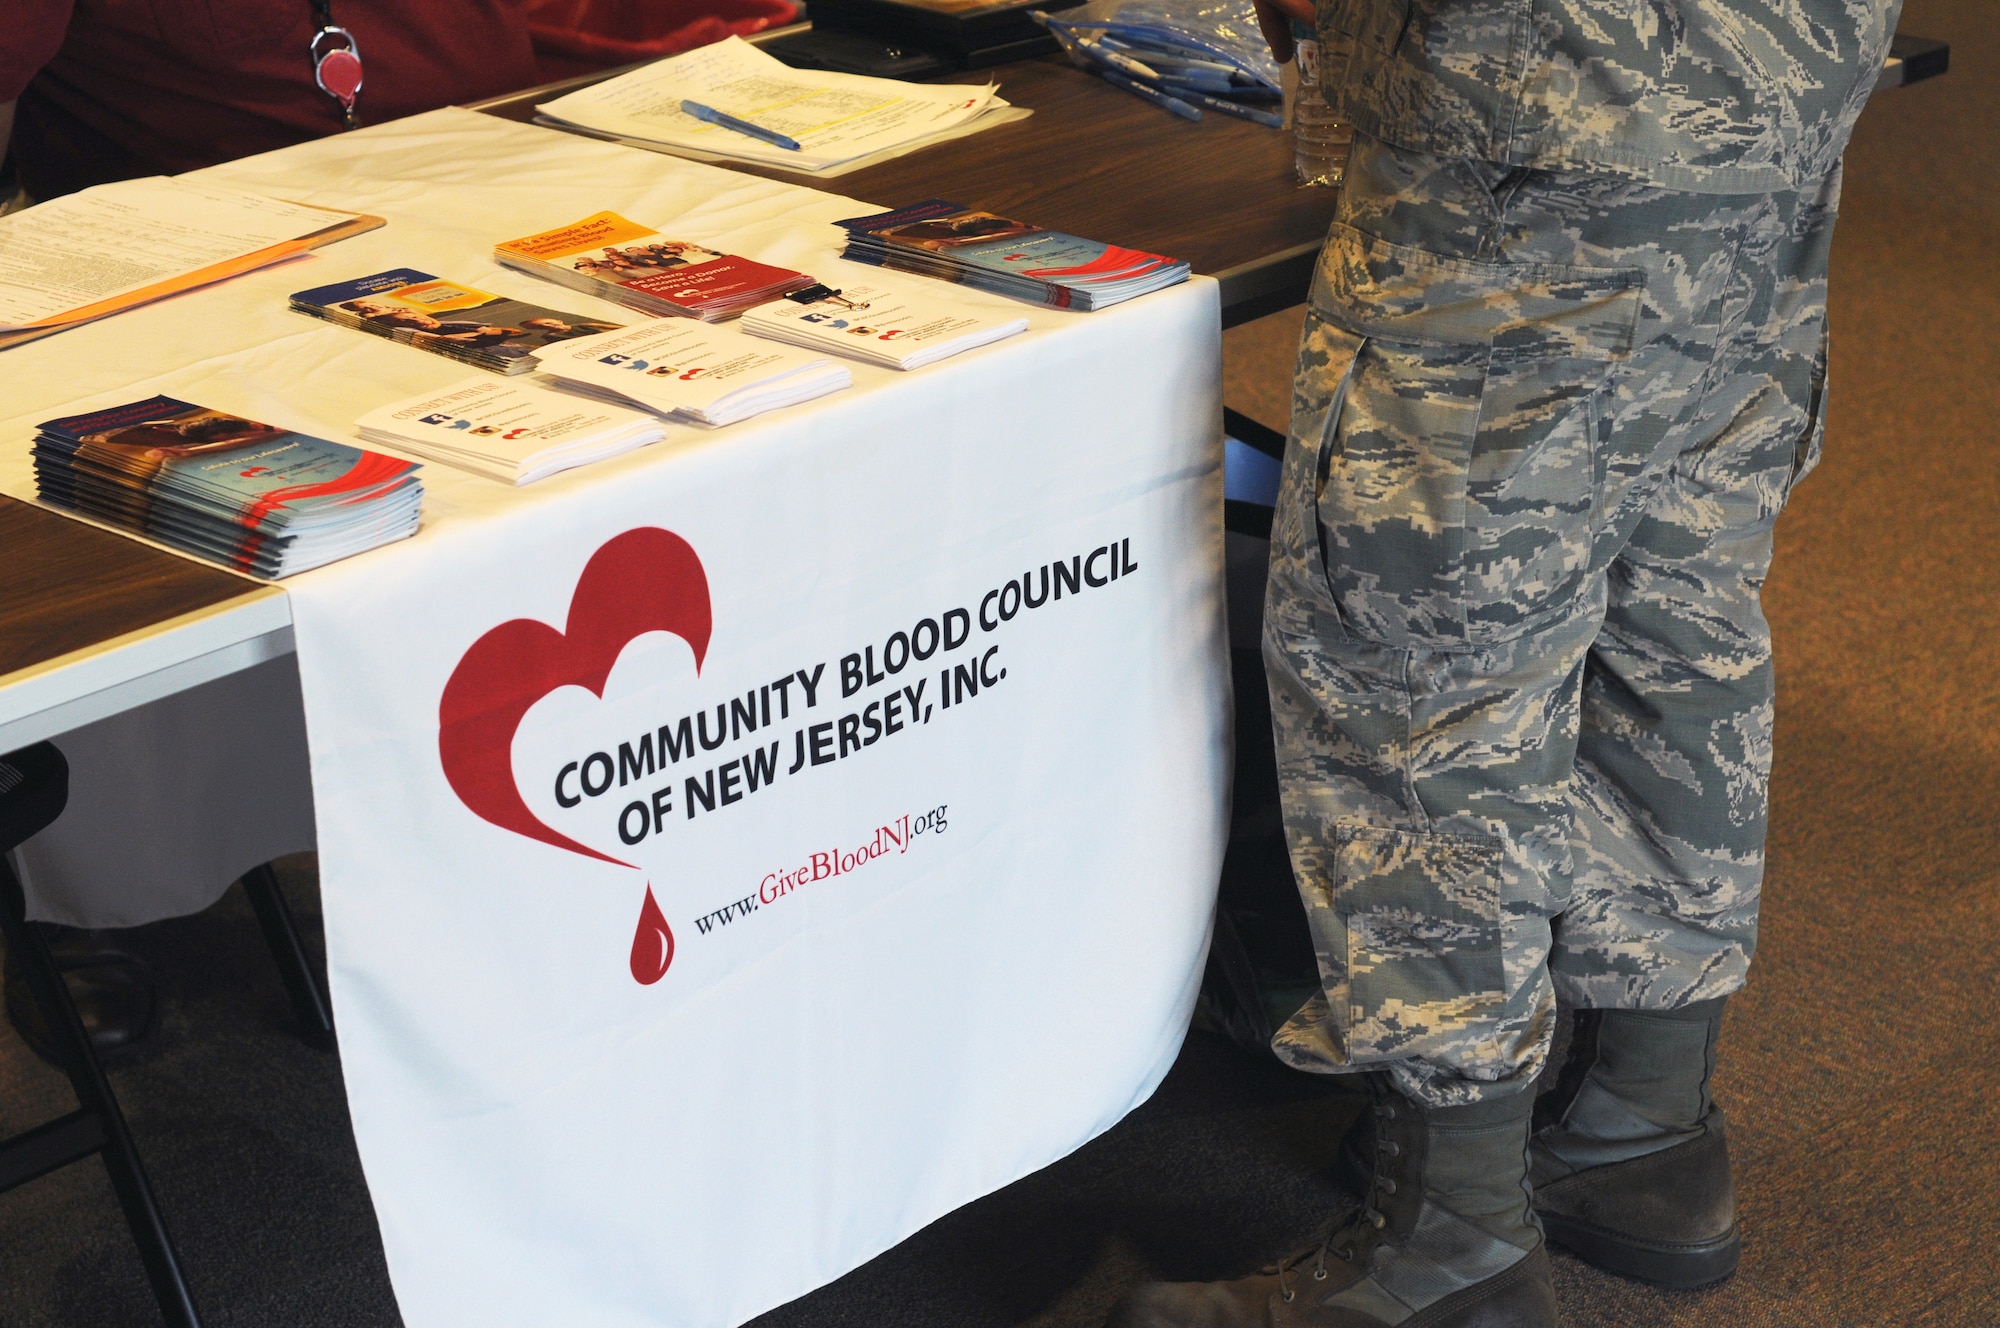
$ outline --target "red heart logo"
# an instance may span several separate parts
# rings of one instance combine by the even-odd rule
[[[626,644],[647,631],[667,631],[684,639],[692,649],[698,673],[712,632],[711,604],[704,568],[690,544],[666,529],[643,527],[620,534],[601,546],[585,565],[572,597],[564,632],[532,619],[513,619],[485,633],[467,650],[445,686],[439,705],[439,753],[445,777],[461,801],[480,818],[523,836],[602,861],[631,866],[565,836],[539,820],[522,799],[514,779],[511,750],[518,727],[530,707],[558,686],[579,685],[600,697],[608,675]]]

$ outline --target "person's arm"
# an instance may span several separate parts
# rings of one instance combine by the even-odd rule
[[[1259,24],[1274,57],[1281,64],[1290,61],[1294,53],[1294,44],[1291,31],[1291,20],[1298,19],[1311,24],[1315,18],[1315,6],[1312,0],[1254,0]]]
[[[0,174],[0,215],[5,215],[25,205],[23,196],[9,174]],[[15,102],[11,100],[0,104],[0,163],[5,161],[11,145],[11,132],[14,118]]]
[[[73,0],[7,0],[5,41],[0,41],[0,161],[4,161],[10,150],[17,101],[36,73],[56,56],[64,42],[70,22]],[[0,188],[0,213],[18,200],[17,190]]]

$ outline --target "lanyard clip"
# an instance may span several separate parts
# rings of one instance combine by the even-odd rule
[[[349,30],[329,24],[320,29],[311,40],[309,51],[314,63],[314,78],[320,89],[339,103],[342,108],[344,127],[349,130],[361,127],[353,108],[355,99],[363,84],[363,69],[357,43]]]

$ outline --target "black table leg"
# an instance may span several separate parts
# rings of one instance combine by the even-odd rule
[[[23,891],[9,864],[0,856],[0,924],[10,945],[10,962],[21,964],[83,1111],[102,1132],[101,1154],[165,1321],[172,1328],[199,1328],[200,1322],[177,1255],[121,1111],[98,1062],[56,963],[41,933],[26,920]],[[78,1146],[90,1142],[81,1123],[67,1118],[53,1124],[73,1135]],[[47,1142],[65,1152],[53,1137]]]
[[[299,1021],[302,1037],[315,1048],[330,1049],[334,1046],[334,1027],[328,999],[311,967],[294,919],[272,868],[267,864],[254,868],[242,878],[243,886],[257,916]]]

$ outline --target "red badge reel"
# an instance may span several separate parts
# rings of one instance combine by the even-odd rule
[[[363,84],[364,72],[357,44],[350,31],[330,24],[321,28],[313,37],[310,49],[314,64],[315,80],[320,89],[336,100],[342,108],[344,127],[351,130],[361,127],[354,110],[354,102]]]

